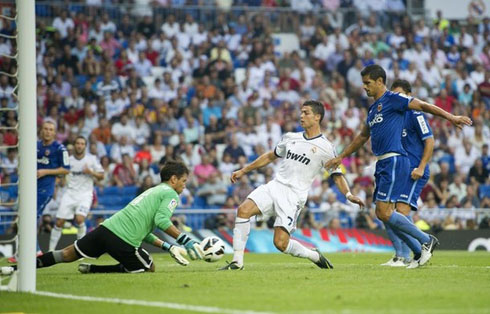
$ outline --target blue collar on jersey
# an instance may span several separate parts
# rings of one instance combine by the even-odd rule
[[[370,110],[370,109],[376,105],[386,96],[389,91],[388,88],[383,95],[372,103],[369,107],[368,110],[368,114]]]
[[[323,134],[321,133],[318,135],[311,138],[307,138],[306,136],[306,132],[303,132],[303,137],[307,140],[312,140],[323,136]]]
[[[388,92],[391,92],[387,89],[379,99],[378,97],[377,101],[376,99],[374,103],[377,103],[386,96]]]

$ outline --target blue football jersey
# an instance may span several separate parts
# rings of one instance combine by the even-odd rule
[[[402,133],[405,116],[405,112],[409,110],[408,105],[412,98],[388,91],[387,91],[369,107],[366,123],[370,130],[372,149],[373,153],[378,156],[391,152],[406,156],[407,154],[401,142]]]
[[[69,156],[67,151],[65,147],[61,144],[56,141],[52,142],[50,145],[44,146],[42,141],[38,141],[37,146],[37,169],[55,169],[61,167],[68,169],[70,168],[69,163]],[[37,181],[38,189],[39,193],[45,193],[51,195],[54,193],[55,184],[55,180],[56,176],[48,175],[49,176],[44,176]]]
[[[430,137],[433,137],[432,131],[430,127],[424,114],[421,112],[413,110],[410,110],[405,113],[405,118],[404,127],[402,133],[402,144],[406,151],[407,151],[410,162],[411,167],[413,168],[418,166],[421,160],[425,145],[423,141]]]

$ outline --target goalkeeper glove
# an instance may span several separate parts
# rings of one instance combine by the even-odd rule
[[[198,243],[190,238],[189,236],[184,233],[181,233],[177,238],[177,243],[183,245],[185,248],[189,257],[193,260],[198,259],[202,259],[204,253],[202,249]]]
[[[180,247],[169,244],[165,242],[162,245],[162,249],[169,251],[171,257],[179,264],[183,266],[187,266],[190,262],[183,256],[187,254],[185,249],[184,249]]]

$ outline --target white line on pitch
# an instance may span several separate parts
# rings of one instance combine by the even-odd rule
[[[50,292],[46,291],[37,291],[32,294],[50,297],[82,301],[101,302],[118,304],[135,305],[152,307],[165,308],[180,310],[193,311],[207,313],[243,314],[273,314],[270,312],[261,312],[249,310],[243,310],[227,309],[223,308],[194,305],[156,301],[134,300],[130,299],[108,298],[87,296],[83,296]]]
[[[407,309],[385,309],[381,310],[377,309],[344,309],[340,310],[318,310],[304,311],[284,312],[281,314],[358,314],[376,314],[381,312],[385,313],[394,314],[402,314],[407,313]],[[454,309],[444,308],[428,308],[424,309],[416,309],[410,310],[410,313],[430,314],[465,313],[474,313],[472,314],[488,313],[488,310],[485,308],[475,308],[477,309],[467,308],[463,309],[459,308]]]

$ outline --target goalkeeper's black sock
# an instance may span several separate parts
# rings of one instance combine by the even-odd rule
[[[90,273],[122,273],[126,272],[122,264],[110,265],[95,265],[91,264],[90,267]]]
[[[62,250],[57,250],[59,251],[53,251],[45,253],[42,255],[37,257],[36,260],[36,268],[42,268],[51,266],[58,263],[63,262],[63,257]],[[17,270],[18,266],[19,265],[13,265],[14,269]]]
[[[37,257],[36,262],[36,267],[38,268],[42,268],[51,266],[57,263],[53,254],[53,252],[50,252],[46,253],[41,256]]]

